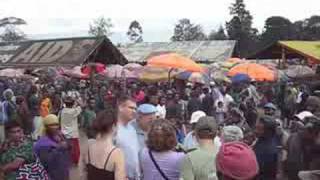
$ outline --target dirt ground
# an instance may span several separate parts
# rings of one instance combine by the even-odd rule
[[[80,150],[81,154],[80,158],[80,162],[78,166],[73,166],[70,171],[70,180],[86,180],[85,173],[84,172],[85,165],[83,159],[84,155],[86,155],[86,151],[88,146],[88,140],[84,132],[82,131],[80,131]]]

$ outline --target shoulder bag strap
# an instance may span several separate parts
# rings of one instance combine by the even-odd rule
[[[149,152],[149,155],[153,163],[158,171],[165,180],[169,180],[169,179],[160,168],[156,161],[155,160],[152,154],[151,150],[147,151]]]

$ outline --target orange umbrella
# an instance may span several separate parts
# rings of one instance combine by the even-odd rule
[[[231,58],[227,60],[227,62],[234,63],[241,63],[245,62],[245,61],[239,58],[233,57],[235,58]]]
[[[149,59],[147,62],[148,65],[156,67],[171,68],[181,69],[186,71],[197,72],[202,72],[203,70],[203,68],[198,64],[191,59],[187,58],[175,53],[168,53],[170,54],[165,54],[157,56],[155,56]]]
[[[272,70],[262,65],[257,64],[253,63],[248,63],[244,64],[240,64],[234,67],[228,72],[228,76],[234,76],[238,74],[246,74],[251,78],[256,80],[257,81],[275,81],[276,79],[276,73]]]

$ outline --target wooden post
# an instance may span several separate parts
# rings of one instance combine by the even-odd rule
[[[286,52],[284,48],[282,46],[282,67],[279,68],[284,69],[286,67],[287,61],[286,56]]]

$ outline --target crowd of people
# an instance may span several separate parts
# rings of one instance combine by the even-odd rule
[[[53,82],[2,82],[0,86],[3,95],[0,105],[0,179],[35,179],[68,180],[70,176],[70,168],[78,166],[82,159],[86,165],[83,171],[87,180],[113,179],[122,180],[263,180],[311,180],[320,179],[320,100],[306,85],[290,82],[275,84],[250,81],[233,84],[222,82],[205,85],[177,82],[173,84],[166,83],[146,84],[140,82],[126,83],[119,81],[111,81],[106,84],[72,80],[64,83]],[[80,134],[85,134],[88,139],[88,148],[84,153],[80,151]]]

